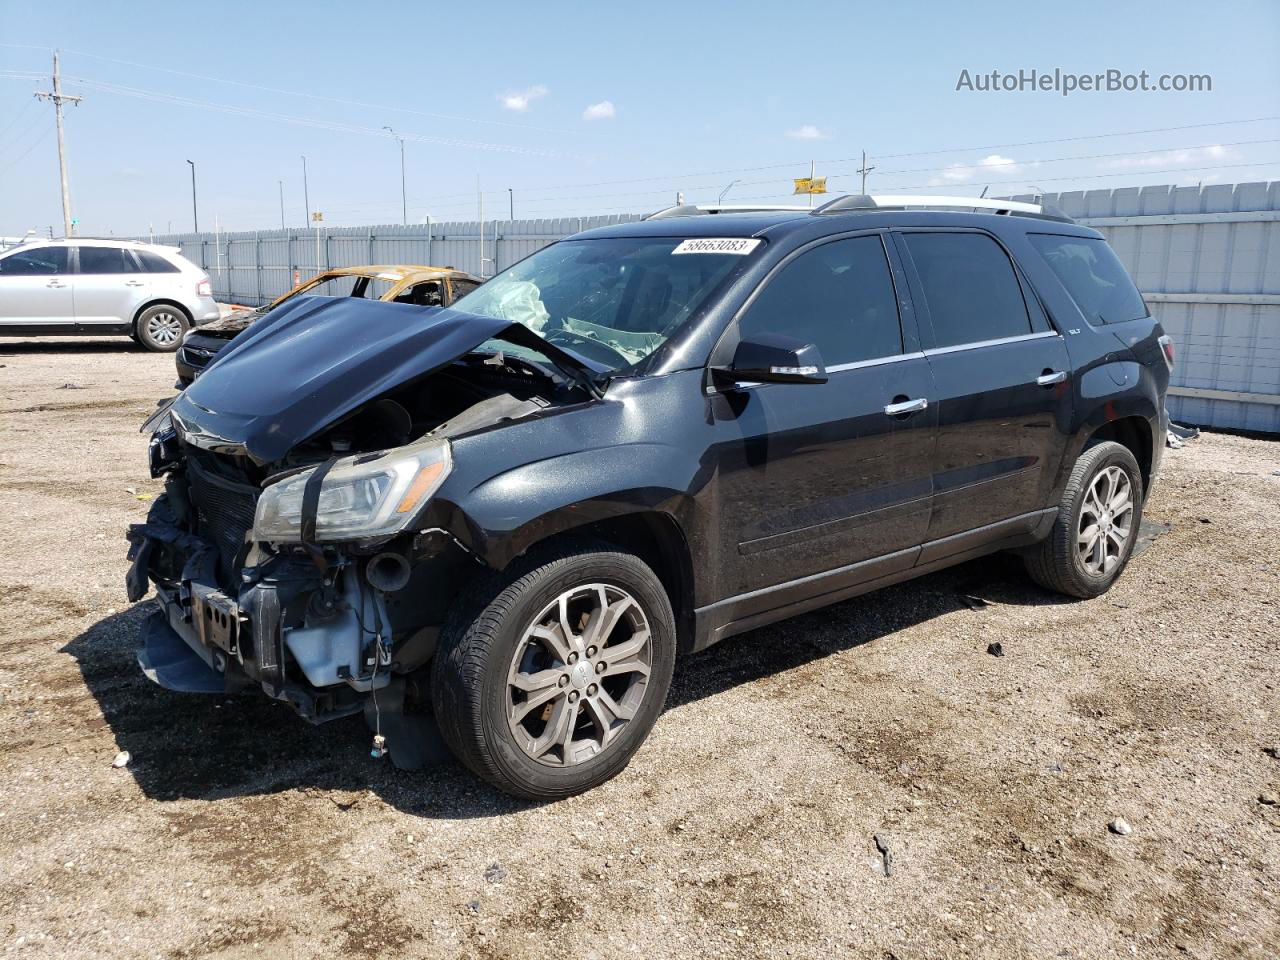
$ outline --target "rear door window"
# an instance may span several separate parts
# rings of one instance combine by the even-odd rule
[[[64,274],[68,272],[68,264],[67,247],[46,247],[15,253],[0,259],[0,274],[15,276],[36,276]]]
[[[881,237],[874,235],[834,241],[806,251],[789,262],[769,281],[741,319],[739,329],[742,336],[768,332],[780,333],[817,346],[825,364],[830,366],[894,356],[904,352],[895,291]]]
[[[1008,338],[1032,333],[1032,324],[1017,275],[1008,256],[994,239],[982,233],[912,233],[902,234],[919,278],[934,332],[936,348]]]
[[[79,274],[109,274],[136,273],[137,269],[124,248],[85,246],[79,248]]]
[[[1095,324],[1119,323],[1148,316],[1149,312],[1144,300],[1111,247],[1104,240],[1088,238],[1043,234],[1031,234],[1028,239],[1048,263],[1088,321]]]

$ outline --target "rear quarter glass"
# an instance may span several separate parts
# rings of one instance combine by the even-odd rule
[[[1086,320],[1093,325],[1122,323],[1150,316],[1144,300],[1113,250],[1105,240],[1083,237],[1052,234],[1028,234],[1029,241],[1052,270]]]

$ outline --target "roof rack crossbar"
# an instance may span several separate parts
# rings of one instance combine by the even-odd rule
[[[848,195],[830,201],[812,211],[817,215],[883,210],[899,210],[915,208],[928,209],[960,209],[992,212],[998,215],[1027,216],[1066,222],[1075,222],[1053,206],[1018,201],[980,197],[916,195]]]

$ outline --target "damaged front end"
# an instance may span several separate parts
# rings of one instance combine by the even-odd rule
[[[450,600],[477,569],[478,560],[449,527],[459,511],[434,500],[453,470],[451,437],[589,398],[582,372],[557,373],[569,360],[501,321],[390,304],[338,300],[264,318],[199,380],[149,419],[151,474],[165,479],[165,492],[153,504],[146,522],[129,527],[128,597],[137,602],[154,585],[159,608],[142,626],[138,659],[146,676],[164,687],[185,692],[223,692],[256,686],[315,723],[356,713],[376,714],[396,762],[414,766],[415,745],[403,726],[416,698],[415,679],[430,661]],[[520,360],[491,347],[505,336]]]

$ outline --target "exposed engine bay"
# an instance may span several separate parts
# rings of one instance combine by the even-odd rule
[[[425,357],[445,362],[369,397],[294,444],[278,442],[285,411],[273,418],[262,400],[255,401],[264,413],[230,436],[235,404],[247,387],[231,380],[240,350],[231,349],[191,388],[148,420],[152,474],[165,477],[166,492],[154,503],[146,523],[130,527],[129,595],[137,601],[153,583],[161,609],[145,629],[139,659],[149,678],[174,690],[220,692],[256,683],[315,723],[365,710],[385,743],[414,697],[412,674],[429,662],[449,603],[479,562],[450,532],[414,522],[450,470],[450,438],[536,415],[556,405],[587,402],[596,394],[586,373],[534,342],[503,341],[488,321],[470,333],[470,349],[458,357]],[[254,455],[253,438],[258,427],[285,452],[271,461]],[[410,308],[367,303],[354,308],[365,317]],[[413,766],[412,750],[405,746],[395,760]]]

